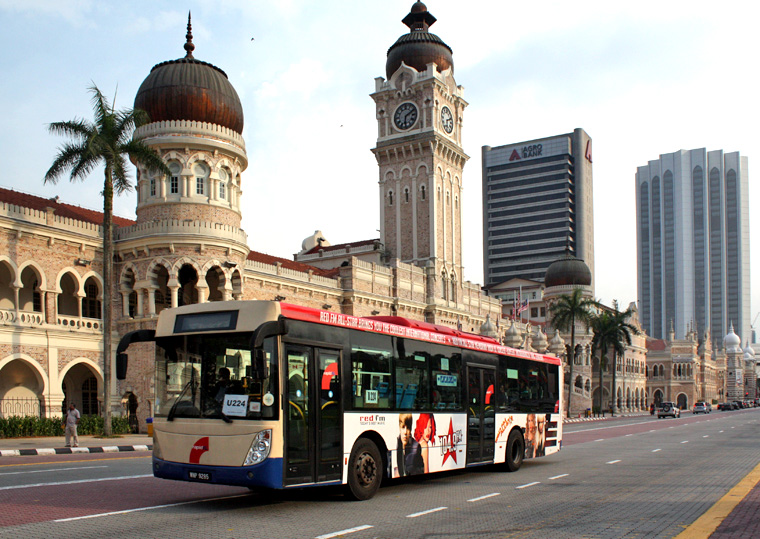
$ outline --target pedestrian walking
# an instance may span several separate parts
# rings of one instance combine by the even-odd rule
[[[65,439],[66,447],[71,447],[72,438],[73,436],[73,447],[78,447],[78,440],[77,427],[81,416],[74,403],[73,402],[69,404],[69,409],[67,412],[63,426],[65,430]]]

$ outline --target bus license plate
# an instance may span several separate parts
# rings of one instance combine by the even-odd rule
[[[188,477],[190,480],[201,481],[211,481],[211,474],[208,472],[188,471]]]

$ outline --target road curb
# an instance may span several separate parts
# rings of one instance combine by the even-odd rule
[[[112,453],[123,452],[146,451],[152,450],[153,446],[140,444],[136,445],[105,446],[91,447],[70,447],[26,449],[0,449],[0,457],[26,456],[49,455],[85,454],[98,453]]]

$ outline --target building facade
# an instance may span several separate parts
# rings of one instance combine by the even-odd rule
[[[467,158],[461,147],[462,112],[466,104],[453,76],[453,57],[449,46],[427,30],[436,20],[419,1],[403,21],[411,29],[389,49],[385,78],[377,78],[373,97],[380,132],[375,149],[380,178],[381,237],[333,246],[318,232],[306,238],[295,259],[282,258],[250,250],[248,234],[241,227],[243,177],[248,164],[243,137],[243,106],[223,70],[194,57],[195,46],[189,21],[183,58],[157,64],[141,85],[134,106],[147,111],[152,121],[133,135],[156,150],[172,173],[161,177],[138,165],[136,220],[115,218],[115,258],[113,291],[114,349],[121,335],[133,330],[155,328],[158,314],[166,308],[195,303],[249,299],[278,300],[356,316],[396,315],[476,332],[501,315],[501,301],[485,294],[480,285],[463,280],[461,220],[462,170]],[[58,416],[66,402],[86,403],[85,413],[99,413],[103,395],[102,264],[102,214],[52,200],[3,189],[0,195],[0,315],[5,323],[0,328],[0,405],[1,414]],[[127,380],[110,383],[115,413],[129,414],[144,431],[146,418],[152,416],[154,379],[152,343],[132,344]],[[37,254],[43,249],[51,252],[43,264]]]
[[[636,170],[637,207],[638,299],[642,324],[650,336],[660,339],[665,338],[672,323],[677,338],[683,338],[690,327],[700,335],[708,331],[715,336],[726,335],[731,322],[742,340],[750,339],[750,263],[749,242],[748,159],[737,152],[725,153],[721,150],[696,149],[665,154]]]
[[[594,274],[593,186],[591,139],[583,129],[578,128],[571,133],[496,147],[484,146],[482,152],[483,242],[484,280],[487,286],[517,278],[543,280],[547,268],[568,250],[584,261]]]

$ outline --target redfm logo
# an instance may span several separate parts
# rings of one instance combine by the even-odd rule
[[[194,464],[198,464],[201,457],[205,452],[209,451],[209,437],[203,437],[195,442],[192,447],[190,453],[189,459],[189,463]]]

